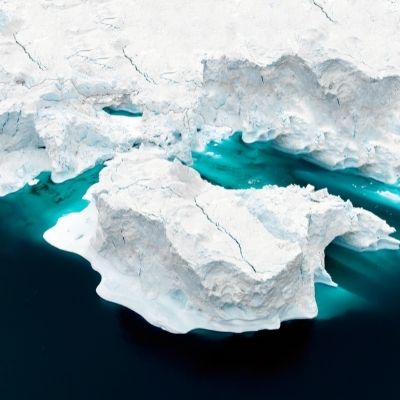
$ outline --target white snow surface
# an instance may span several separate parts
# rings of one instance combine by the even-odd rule
[[[399,241],[389,236],[394,230],[378,217],[322,190],[317,191],[311,186],[304,188],[267,186],[261,189],[230,190],[215,186],[203,180],[197,172],[178,161],[167,161],[166,154],[159,148],[141,148],[115,157],[102,171],[99,183],[91,187],[86,197],[92,201],[84,211],[64,216],[43,236],[49,243],[62,249],[75,252],[88,259],[103,278],[97,290],[100,296],[133,309],[154,325],[175,333],[184,333],[197,328],[234,332],[279,328],[282,320],[316,317],[317,311],[314,292],[314,282],[333,283],[324,267],[324,248],[337,237],[338,243],[360,251],[385,248],[397,250]]]
[[[65,180],[137,144],[151,142],[164,147],[169,154],[190,162],[190,149],[204,145],[210,139],[223,137],[241,129],[246,141],[271,140],[286,151],[301,153],[309,159],[330,168],[358,167],[361,173],[392,184],[399,179],[399,108],[400,42],[398,38],[400,2],[391,0],[279,0],[203,0],[194,2],[190,0],[0,0],[0,196],[17,190],[44,170],[50,170],[54,181]],[[104,106],[138,107],[144,113],[141,120],[111,116],[102,111]]]

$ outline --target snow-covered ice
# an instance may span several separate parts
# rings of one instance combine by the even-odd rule
[[[98,163],[111,159],[97,186],[90,191],[91,204],[83,212],[62,218],[45,236],[53,245],[83,254],[102,275],[99,294],[136,310],[151,322],[172,331],[185,332],[196,327],[235,331],[278,327],[282,319],[315,317],[314,280],[332,283],[323,266],[323,250],[335,237],[339,244],[360,250],[397,247],[397,242],[387,236],[393,231],[380,219],[322,191],[291,186],[287,188],[267,187],[261,190],[233,191],[211,186],[178,160],[191,164],[191,150],[203,148],[210,139],[219,140],[240,129],[246,142],[272,140],[275,146],[331,169],[357,168],[360,173],[384,182],[397,183],[400,172],[400,43],[398,39],[400,8],[399,1],[347,0],[222,0],[218,1],[162,0],[0,0],[0,196],[30,184],[43,171],[50,171],[54,182],[70,179]],[[141,111],[141,118],[115,116],[103,111],[107,108]],[[147,150],[131,150],[144,144]]]

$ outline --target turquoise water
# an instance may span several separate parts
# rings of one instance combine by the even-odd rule
[[[143,113],[135,108],[124,108],[109,106],[103,108],[103,112],[104,111],[108,114],[113,116],[132,117],[142,117]]]
[[[349,199],[356,205],[374,212],[400,231],[400,197],[398,202],[388,199],[378,193],[384,191],[400,196],[400,187],[388,185],[357,175],[355,170],[337,171],[329,171],[296,157],[277,150],[269,143],[259,143],[247,144],[242,141],[240,132],[220,143],[211,142],[203,153],[194,153],[194,168],[198,170],[204,178],[215,184],[230,188],[262,187],[267,184],[282,186],[297,184],[304,186],[311,184],[318,188],[327,187],[331,194],[339,195],[344,199]],[[326,268],[340,288],[334,288],[318,284],[316,288],[320,319],[332,318],[353,310],[368,309],[374,307],[384,307],[393,281],[400,276],[400,251],[384,251],[359,253],[331,244],[326,251]],[[400,238],[399,232],[394,235]]]
[[[99,173],[103,166],[98,165],[75,178],[59,184],[54,184],[51,180],[50,173],[46,172],[42,173],[38,177],[39,182],[33,186],[27,185],[19,191],[8,195],[0,199],[1,214],[4,222],[10,214],[13,216],[13,222],[8,228],[23,234],[31,240],[43,241],[42,236],[45,231],[56,224],[57,220],[61,217],[72,212],[80,211],[87,206],[88,201],[82,199],[88,188],[98,181]]]
[[[57,185],[51,182],[48,174],[42,174],[38,185],[25,188],[0,200],[0,399],[78,400],[95,399],[212,399],[216,398],[277,400],[299,398],[332,400],[343,399],[398,399],[398,365],[400,357],[400,258],[398,252],[357,253],[332,245],[327,250],[327,268],[341,288],[334,289],[318,285],[319,320],[285,322],[279,331],[263,331],[248,335],[173,335],[151,326],[134,312],[100,299],[95,292],[100,277],[82,257],[51,247],[42,238],[43,232],[55,223],[59,217],[73,211],[79,211],[88,204],[81,198],[87,189],[98,180],[99,166],[70,181]],[[245,145],[237,135],[219,144],[210,144],[206,153],[195,154],[195,166],[207,179],[228,187],[262,186],[267,183],[286,185],[293,182],[301,184],[311,183],[318,187],[328,186],[330,191],[372,210],[396,227],[400,226],[399,205],[377,194],[381,189],[397,193],[397,189],[352,174],[326,171],[306,162],[279,152],[267,145]]]

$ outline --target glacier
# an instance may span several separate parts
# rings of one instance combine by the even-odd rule
[[[318,1],[231,0],[191,2],[184,0],[162,1],[91,0],[0,0],[0,196],[16,191],[45,171],[50,171],[53,182],[63,182],[107,160],[100,182],[86,194],[91,203],[82,213],[65,216],[44,237],[55,246],[84,255],[102,275],[99,295],[134,309],[152,323],[174,332],[185,332],[197,327],[235,332],[278,327],[282,320],[315,317],[314,281],[333,284],[323,265],[324,248],[334,239],[338,244],[362,251],[397,248],[398,242],[389,236],[394,231],[381,219],[323,191],[297,187],[234,191],[211,186],[190,169],[192,150],[202,150],[210,140],[221,140],[240,130],[245,142],[270,141],[277,149],[296,154],[327,169],[355,169],[358,173],[389,184],[400,182],[400,55],[398,37],[399,3],[390,0]],[[165,263],[153,257],[159,242]],[[159,273],[149,278],[158,264]],[[206,269],[216,265],[214,274]],[[259,295],[250,298],[254,289]]]

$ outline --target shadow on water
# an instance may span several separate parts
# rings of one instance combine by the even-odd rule
[[[400,252],[383,250],[376,253],[354,253],[350,250],[339,247],[335,245],[330,245],[326,251],[326,268],[336,283],[351,292],[356,294],[370,302],[369,307],[376,305],[385,309],[391,308],[399,300],[400,286]]]
[[[168,333],[140,321],[141,317],[123,308],[119,312],[120,322],[127,340],[132,344],[155,353],[158,357],[162,357],[177,365],[190,365],[202,373],[218,373],[218,375],[228,375],[239,372],[247,373],[251,375],[277,373],[282,369],[298,364],[303,357],[309,344],[313,321],[291,321],[283,324],[280,330],[272,331],[263,331],[246,334],[225,334],[198,330],[185,335]]]

